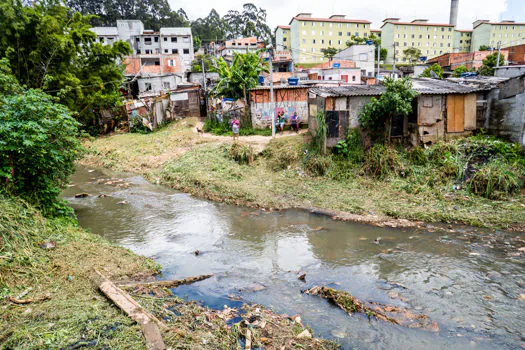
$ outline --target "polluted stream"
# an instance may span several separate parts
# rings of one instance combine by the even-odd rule
[[[245,303],[259,303],[281,314],[298,315],[311,327],[316,335],[337,341],[345,349],[361,348],[372,349],[450,349],[469,348],[484,349],[525,347],[525,292],[524,253],[517,248],[523,243],[524,233],[484,232],[461,228],[455,231],[380,228],[361,224],[335,221],[330,218],[299,210],[273,212],[232,206],[198,199],[163,186],[150,184],[139,176],[80,167],[63,195],[75,209],[80,225],[116,244],[153,259],[163,266],[161,279],[178,279],[205,274],[215,274],[210,279],[173,289],[174,294],[187,300],[194,300],[212,308],[238,307]],[[403,307],[415,314],[425,314],[440,327],[438,332],[399,326],[358,314],[349,315],[320,297],[305,294],[300,291],[317,285],[347,291],[361,300]],[[86,198],[74,198],[77,193],[88,193]],[[299,273],[306,274],[305,282],[298,279]]]

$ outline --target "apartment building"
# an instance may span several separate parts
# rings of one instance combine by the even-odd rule
[[[453,51],[454,53],[465,52],[470,52],[471,50],[472,36],[472,30],[460,30],[456,29],[455,31],[454,29],[454,38]]]
[[[383,22],[381,29],[382,46],[388,50],[387,58],[385,63],[390,64],[394,62],[399,63],[407,63],[408,59],[404,55],[403,51],[410,47],[414,47],[420,50],[422,55],[431,58],[453,51],[454,35],[454,25],[448,24],[429,23],[427,19],[416,19],[410,22],[403,22],[398,18],[386,18]]]
[[[472,39],[471,52],[479,50],[480,46],[497,47],[499,41],[501,44],[501,48],[525,44],[525,23],[516,23],[515,21],[507,20],[499,22],[491,22],[487,20],[478,20],[473,23]]]
[[[290,51],[291,47],[290,48],[291,37],[290,30],[290,26],[279,25],[275,30],[276,50],[279,51]]]
[[[117,20],[117,27],[94,27],[90,29],[97,35],[97,42],[108,44],[121,40],[129,43],[133,51],[133,56],[140,56],[141,60],[148,61],[160,62],[160,55],[179,55],[180,64],[182,65],[182,71],[189,71],[191,67],[191,63],[194,58],[193,41],[191,29],[186,27],[176,28],[161,28],[159,32],[145,29],[143,23],[139,20]]]
[[[234,53],[245,54],[243,53],[255,52],[260,49],[264,47],[264,43],[256,38],[258,37],[249,37],[245,38],[240,38],[227,41],[217,49],[217,57],[222,57],[226,60],[230,62],[233,57]]]
[[[341,50],[346,48],[346,42],[351,39],[352,34],[358,37],[369,37],[371,21],[347,19],[345,15],[333,15],[328,18],[314,18],[311,13],[301,13],[290,20],[290,48],[294,62],[301,63],[320,63],[326,61],[322,49],[330,47],[334,47]]]
[[[372,29],[370,30],[371,36],[373,33],[376,37],[381,38],[382,31],[379,29]]]

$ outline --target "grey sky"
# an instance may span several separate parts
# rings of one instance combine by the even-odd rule
[[[268,16],[268,23],[273,30],[278,24],[288,24],[292,17],[301,12],[311,12],[314,17],[327,17],[332,14],[343,14],[352,19],[367,19],[373,21],[372,28],[379,28],[383,19],[387,17],[399,17],[403,20],[411,20],[415,18],[425,18],[432,22],[443,23],[448,23],[450,0],[368,0],[352,1],[330,0],[316,1],[294,0],[253,0],[252,3],[267,10]],[[486,19],[495,20],[506,19],[525,22],[525,1],[521,0],[459,0],[459,6],[458,25],[460,29],[471,29],[473,21],[477,19]],[[169,0],[173,9],[184,8],[191,20],[200,17],[205,17],[213,7],[223,16],[229,9],[242,10],[242,4],[251,1],[222,0],[218,1],[203,0],[199,1],[185,0]]]

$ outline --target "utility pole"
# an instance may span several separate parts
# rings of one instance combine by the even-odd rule
[[[208,112],[207,105],[207,91],[206,80],[206,76],[204,62],[203,58],[202,57],[201,62],[203,78],[204,96],[204,103],[206,114],[207,117],[207,110]]]
[[[496,68],[499,68],[500,62],[500,49],[501,41],[498,41],[498,47],[497,45],[498,52],[496,66]]]
[[[275,113],[274,100],[273,79],[273,48],[270,44],[268,48],[269,50],[269,54],[270,76],[270,109],[271,113],[272,129],[272,138],[275,138]]]
[[[395,73],[395,69],[396,57],[396,53],[395,46],[394,44],[393,57],[392,73],[392,74],[394,78]]]
[[[376,81],[376,85],[380,84],[379,83],[380,69],[380,43],[377,48],[377,68]]]

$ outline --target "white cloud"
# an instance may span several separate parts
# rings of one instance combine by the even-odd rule
[[[427,18],[430,22],[441,23],[449,23],[450,0],[435,0],[431,2],[427,0],[379,0],[351,1],[329,0],[310,2],[302,0],[256,0],[250,2],[267,10],[268,17],[268,23],[272,29],[278,24],[288,24],[292,17],[301,12],[311,12],[314,17],[327,17],[333,14],[342,14],[351,19],[366,19],[373,22],[372,28],[379,28],[386,17],[399,17],[403,20],[407,21],[417,18]],[[478,19],[500,20],[501,15],[507,8],[507,0],[459,0],[458,27],[462,29],[471,29],[474,21]],[[206,16],[213,7],[223,16],[228,10],[242,10],[242,5],[251,1],[247,0],[242,1],[228,0],[217,1],[203,0],[198,2],[187,0],[178,1],[169,0],[173,9],[183,8],[188,14],[191,20]],[[512,2],[520,0],[508,0]]]

